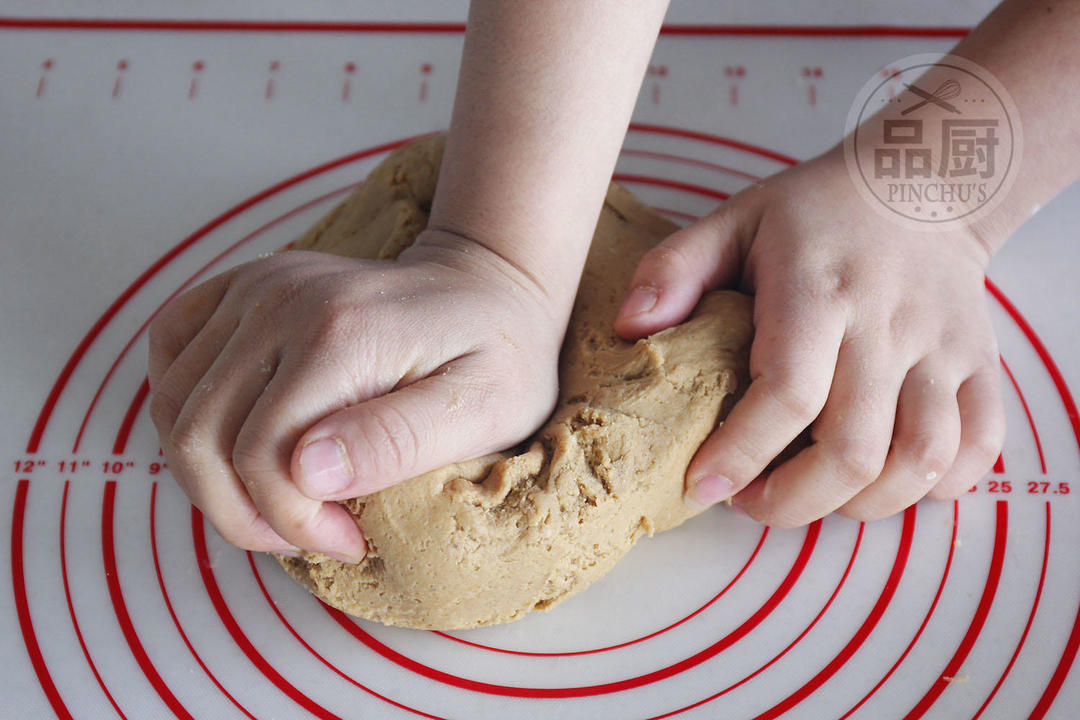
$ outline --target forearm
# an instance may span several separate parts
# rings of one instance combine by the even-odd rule
[[[1080,59],[1080,4],[1074,0],[1005,0],[951,52],[971,60],[988,69],[1007,89],[1019,109],[1023,138],[1018,175],[1004,200],[976,225],[976,229],[994,251],[998,249],[1013,232],[1042,205],[1080,176]]]
[[[471,6],[455,106],[429,227],[465,236],[487,247],[534,279],[563,315],[568,313],[600,209],[668,0],[644,0],[631,5],[617,0],[555,0],[537,1],[474,0]]]

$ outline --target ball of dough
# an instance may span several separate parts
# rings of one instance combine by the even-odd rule
[[[611,326],[640,256],[677,227],[640,204],[626,189],[611,185],[599,219],[561,355],[559,401],[550,419],[519,448],[438,469],[377,493],[343,502],[369,541],[369,554],[360,564],[345,564],[315,552],[300,558],[277,557],[291,576],[328,604],[351,614],[395,626],[429,629],[461,629],[516,620],[532,610],[549,609],[601,577],[642,537],[674,527],[696,513],[682,501],[685,470],[696,449],[714,427],[735,393],[744,388],[752,324],[752,301],[739,293],[723,291],[706,294],[691,320],[632,344],[617,338]],[[444,143],[443,136],[431,136],[398,149],[372,172],[366,182],[298,241],[296,248],[360,257],[391,259],[411,243],[427,222]]]

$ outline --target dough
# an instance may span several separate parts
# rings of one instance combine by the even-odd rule
[[[639,257],[676,227],[641,204],[623,187],[610,186],[593,241],[560,360],[560,395],[552,416],[533,437],[515,449],[436,470],[370,496],[343,501],[369,542],[369,554],[359,565],[344,564],[318,553],[277,558],[291,576],[328,604],[351,614],[391,625],[430,629],[461,629],[516,620],[532,610],[549,609],[601,577],[642,537],[677,526],[696,512],[682,502],[685,470],[696,449],[716,424],[726,400],[746,383],[747,353],[752,334],[751,299],[735,292],[709,292],[691,320],[633,344],[618,339],[611,326]],[[434,135],[398,149],[370,174],[368,181],[299,240],[295,247],[353,256],[391,258],[407,246],[425,225],[445,140]]]

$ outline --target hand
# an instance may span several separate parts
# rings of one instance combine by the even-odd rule
[[[733,502],[758,521],[780,527],[800,526],[835,511],[859,520],[873,520],[901,511],[927,494],[942,499],[960,496],[992,467],[1003,443],[1004,418],[999,381],[999,357],[985,299],[984,271],[991,254],[975,231],[925,232],[903,229],[884,220],[857,194],[838,150],[742,191],[704,219],[670,237],[641,261],[615,327],[622,336],[635,339],[684,320],[707,288],[738,284],[755,296],[755,332],[750,361],[751,384],[726,419],[701,446],[687,471],[687,496],[706,506],[736,494]],[[812,444],[767,472],[767,466],[808,426]]]
[[[489,250],[447,233],[426,232],[395,261],[365,261],[309,252],[288,252],[253,261],[214,278],[169,303],[150,328],[151,411],[169,467],[188,496],[229,542],[246,549],[298,554],[300,550],[320,551],[344,561],[359,562],[367,548],[352,516],[332,501],[366,495],[434,468],[508,447],[535,429],[552,409],[557,391],[557,359],[566,319],[553,316],[543,292],[529,279]]]

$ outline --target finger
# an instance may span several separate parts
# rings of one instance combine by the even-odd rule
[[[150,403],[150,414],[162,442],[167,442],[176,421],[186,403],[229,342],[236,330],[236,323],[222,319],[215,314],[183,349],[156,383]],[[208,393],[214,390],[213,379],[209,380],[198,392]]]
[[[950,499],[958,497],[967,491],[991,470],[1002,449],[1005,433],[1005,417],[1001,391],[999,366],[993,365],[978,371],[962,383],[957,393],[961,427],[960,446],[952,466],[929,494],[935,499]]]
[[[845,326],[844,313],[815,306],[765,286],[759,294],[755,312],[756,333],[751,349],[750,368],[752,380],[745,394],[735,405],[725,420],[701,445],[687,471],[688,498],[700,505],[710,505],[731,496],[752,481],[818,416],[827,399]]]
[[[765,482],[740,494],[740,506],[764,524],[780,527],[797,527],[821,518],[845,503],[875,480],[883,469],[892,435],[898,396],[903,376],[893,369],[891,360],[882,346],[872,340],[846,342],[838,356],[835,373],[826,403],[812,429],[813,444],[771,471]]]
[[[506,428],[485,405],[486,394],[480,386],[467,380],[470,371],[452,362],[431,376],[395,391],[334,413],[310,428],[298,442],[292,464],[293,474],[301,491],[313,498],[338,499],[366,495],[434,469],[497,449],[492,445]]]
[[[322,404],[327,396],[325,378],[305,366],[291,365],[286,359],[281,365],[242,423],[232,450],[232,464],[254,506],[279,535],[293,545],[311,551],[318,551],[346,562],[359,562],[366,553],[366,543],[353,517],[343,508],[335,503],[313,499],[300,492],[290,473],[291,452],[304,431],[324,409]]]
[[[739,229],[739,201],[737,197],[721,208],[690,226],[674,233],[644,255],[638,265],[615,323],[617,333],[628,339],[643,337],[681,322],[690,314],[703,292],[710,288],[733,282],[740,268]]]
[[[871,521],[890,516],[905,509],[926,495],[945,475],[956,456],[960,440],[960,418],[956,398],[956,385],[939,365],[924,359],[908,372],[900,391],[893,440],[883,471],[875,481],[842,506],[838,512],[859,521]]]
[[[274,371],[274,366],[269,362],[252,373],[241,373],[237,370],[252,360],[252,352],[235,339],[224,349],[211,366],[196,392],[190,394],[162,446],[172,474],[191,501],[206,517],[224,539],[236,546],[250,550],[296,554],[300,550],[279,536],[260,514],[232,466],[231,455],[241,423],[263,392]]]
[[[149,378],[151,390],[156,389],[158,381],[187,346],[199,333],[214,314],[226,292],[234,273],[230,271],[218,275],[175,298],[156,314],[149,328]]]

